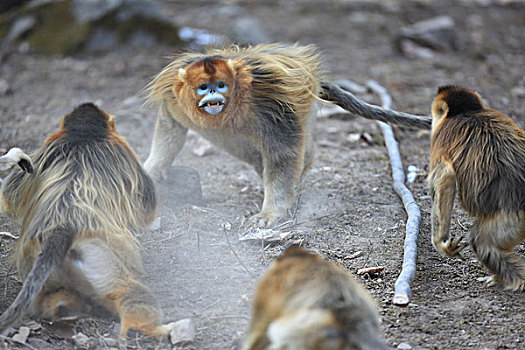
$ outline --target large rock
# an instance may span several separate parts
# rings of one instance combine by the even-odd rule
[[[412,41],[418,45],[440,51],[447,51],[456,49],[455,22],[450,16],[439,16],[418,22],[406,27],[402,28],[400,33],[399,42],[403,42],[403,40],[408,40]]]
[[[103,52],[121,47],[143,47],[163,43],[170,45],[176,45],[181,44],[177,28],[166,15],[161,5],[154,0],[53,0],[51,1],[33,1],[26,5],[15,10],[0,15],[0,37],[5,45],[15,41],[27,42],[34,50],[49,54],[68,54],[80,51],[97,52]]]

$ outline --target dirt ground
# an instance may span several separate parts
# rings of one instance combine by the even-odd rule
[[[200,139],[191,135],[174,165],[189,167],[199,172],[204,204],[175,206],[165,203],[161,211],[161,229],[141,236],[147,281],[158,298],[168,322],[190,317],[196,325],[195,349],[231,349],[238,345],[247,327],[255,282],[288,244],[297,243],[343,265],[353,272],[362,267],[381,265],[386,269],[375,278],[356,277],[372,293],[380,311],[385,339],[394,348],[403,342],[415,349],[525,349],[525,295],[485,285],[477,279],[488,274],[468,247],[465,251],[465,262],[440,255],[430,244],[430,196],[423,180],[428,161],[429,133],[395,128],[405,167],[415,165],[423,172],[410,187],[423,214],[419,238],[417,273],[412,285],[412,301],[405,309],[392,305],[394,283],[401,268],[406,215],[400,201],[391,188],[390,164],[377,123],[356,117],[349,120],[319,118],[317,122],[317,150],[315,164],[301,185],[297,224],[281,230],[290,234],[279,244],[262,247],[259,243],[239,242],[245,218],[257,212],[263,197],[261,181],[249,166],[218,149],[201,158],[191,152]],[[479,91],[489,106],[505,111],[525,128],[525,6],[521,4],[498,5],[491,1],[298,1],[165,1],[167,12],[182,26],[197,27],[228,35],[232,18],[247,15],[257,18],[272,41],[314,43],[323,51],[327,80],[346,78],[362,84],[372,78],[387,88],[392,96],[395,109],[416,114],[428,114],[430,103],[439,85],[456,84]],[[16,145],[30,152],[39,147],[47,135],[58,127],[60,117],[82,102],[92,101],[117,117],[117,130],[124,135],[143,161],[148,154],[156,116],[154,109],[142,106],[137,95],[154,74],[167,63],[173,48],[158,47],[135,51],[120,51],[101,56],[48,57],[15,50],[0,51],[0,77],[8,83],[9,91],[0,97],[0,151]],[[403,26],[438,15],[450,15],[456,20],[457,51],[435,52],[432,59],[410,59],[401,55],[395,48],[395,36]],[[34,329],[25,346],[0,341],[0,348],[68,349],[74,347],[71,335],[79,331],[91,337],[86,347],[105,349],[115,347],[115,320],[85,318],[67,327],[22,322]],[[13,301],[21,285],[7,254],[15,241],[0,236],[0,311]],[[471,221],[457,205],[453,217],[453,234],[467,234]],[[169,344],[137,337],[126,344],[130,349],[171,348]],[[18,234],[18,224],[0,216],[0,230]],[[349,133],[370,133],[372,142],[350,140]],[[347,259],[356,251],[364,252],[359,258]],[[519,245],[518,253],[525,258],[525,245]],[[371,102],[380,103],[373,95],[364,95]]]

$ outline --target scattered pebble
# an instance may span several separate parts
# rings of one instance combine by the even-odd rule
[[[154,219],[149,228],[150,228],[151,231],[157,231],[161,229],[161,224],[162,220],[161,217],[158,217]]]
[[[26,343],[28,337],[30,333],[30,329],[27,327],[20,327],[18,333],[13,336],[12,339],[20,343]]]
[[[213,146],[210,142],[205,139],[201,137],[196,141],[195,145],[192,150],[193,154],[197,155],[199,157],[203,157],[208,155],[213,154]]]
[[[0,79],[0,96],[2,96],[8,94],[10,90],[10,87],[7,81],[3,79]]]
[[[397,347],[397,349],[405,350],[409,350],[413,348],[407,343],[400,343]]]
[[[71,337],[76,345],[82,348],[85,348],[88,344],[90,340],[90,338],[84,334],[80,332]]]
[[[170,340],[173,345],[180,345],[186,343],[192,343],[195,338],[195,333],[196,333],[194,324],[191,319],[184,319],[173,323],[172,329],[170,333]]]

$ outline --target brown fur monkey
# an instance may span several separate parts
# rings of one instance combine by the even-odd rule
[[[285,46],[277,44],[264,44],[245,48],[212,49],[204,53],[183,53],[177,57],[155,77],[149,86],[149,100],[160,105],[160,110],[150,155],[145,163],[145,169],[155,178],[163,178],[183,146],[188,128],[193,129],[218,146],[253,166],[264,182],[264,199],[261,212],[252,219],[253,223],[263,226],[274,223],[284,216],[292,204],[301,175],[312,163],[314,152],[313,130],[315,101],[321,97],[338,103],[345,108],[370,118],[425,127],[430,125],[430,118],[413,116],[369,105],[329,83],[320,83],[319,54],[314,46]]]
[[[142,280],[143,270],[137,243],[133,234],[146,229],[154,217],[156,206],[156,197],[153,182],[142,168],[132,150],[115,129],[114,117],[102,111],[92,104],[83,104],[62,119],[60,130],[50,135],[33,157],[35,174],[29,175],[20,171],[14,172],[5,180],[0,193],[3,212],[23,222],[14,255],[18,271],[25,281],[21,291],[13,303],[0,317],[0,332],[15,321],[28,309],[36,317],[53,318],[83,312],[86,308],[85,299],[93,299],[120,317],[122,335],[131,329],[155,336],[165,336],[172,325],[161,325],[161,312],[154,296]]]
[[[252,318],[244,346],[244,350],[286,350],[291,349],[314,350],[356,350],[363,349],[374,350],[389,349],[378,333],[378,316],[375,305],[367,292],[342,268],[317,255],[298,247],[293,247],[288,249],[274,261],[271,267],[257,284],[254,300]]]
[[[450,224],[456,187],[458,191],[460,203],[469,215],[476,218],[470,234],[470,243],[480,262],[484,264],[493,275],[488,282],[498,282],[513,290],[525,290],[525,262],[513,252],[513,248],[525,239],[525,132],[517,126],[509,116],[497,110],[485,108],[479,96],[474,92],[454,86],[440,87],[432,106],[433,123],[432,130],[429,182],[432,194],[432,242],[437,249],[449,256],[457,256],[466,245],[460,243],[461,237],[455,239],[449,235]]]

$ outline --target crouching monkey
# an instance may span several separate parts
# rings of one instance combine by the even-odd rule
[[[51,319],[84,312],[87,307],[85,300],[94,300],[120,317],[122,335],[126,335],[128,330],[136,330],[148,335],[160,337],[168,333],[172,325],[161,325],[162,315],[157,301],[151,291],[142,281],[143,269],[137,243],[132,234],[145,230],[153,219],[156,207],[156,197],[153,182],[141,167],[135,155],[124,139],[116,133],[114,117],[102,111],[92,104],[83,104],[62,119],[60,129],[49,136],[42,147],[33,155],[34,173],[30,175],[21,171],[13,172],[2,185],[0,196],[3,212],[22,221],[20,237],[15,248],[14,256],[19,273],[25,282],[13,304],[0,316],[0,331],[4,330],[28,310],[33,316]]]
[[[525,290],[525,262],[513,252],[513,248],[525,239],[525,132],[517,126],[509,116],[497,110],[485,108],[479,96],[474,92],[454,86],[446,86],[440,88],[432,104],[432,129],[429,182],[432,196],[432,242],[438,250],[451,257],[457,256],[466,245],[461,243],[461,238],[450,237],[449,231],[455,193],[457,188],[461,205],[468,213],[476,219],[470,233],[470,244],[480,262],[488,268],[492,275],[487,281],[491,283],[497,282],[512,290]]]
[[[252,318],[244,346],[244,350],[290,350],[294,349],[311,350],[373,350],[390,349],[378,333],[379,323],[375,304],[367,292],[342,268],[317,255],[298,247],[293,247],[288,249],[274,261],[271,267],[257,284],[254,300]]]

